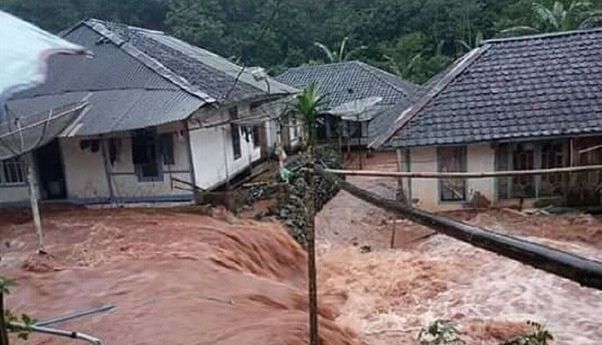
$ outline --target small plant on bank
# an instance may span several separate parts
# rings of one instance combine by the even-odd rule
[[[10,288],[16,286],[16,284],[14,280],[0,276],[0,344],[4,345],[8,345],[8,333],[16,333],[19,339],[26,340],[31,332],[31,327],[35,324],[36,320],[25,314],[21,314],[21,316],[17,316],[9,310],[4,308],[4,295],[10,294]]]
[[[460,333],[458,329],[454,324],[447,320],[436,320],[426,328],[423,328],[418,335],[418,345],[462,345],[466,343],[459,337]]]
[[[533,332],[525,335],[513,340],[502,343],[501,345],[549,345],[554,338],[546,328],[542,325],[536,322],[528,321],[527,324],[533,328]]]

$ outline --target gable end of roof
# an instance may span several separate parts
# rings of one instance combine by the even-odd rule
[[[417,114],[434,98],[448,85],[451,83],[491,47],[488,45],[484,45],[471,51],[462,59],[444,76],[431,87],[415,104],[403,111],[394,123],[387,130],[387,131],[376,137],[376,139],[369,143],[368,148],[377,149],[381,147],[398,131],[402,128]]]
[[[161,76],[182,89],[208,103],[215,103],[216,99],[203,92],[197,87],[193,85],[186,80],[169,69],[155,59],[149,56],[126,41],[117,34],[107,28],[101,21],[94,19],[87,19],[78,24],[71,29],[66,31],[64,35],[65,35],[74,30],[81,25],[85,25],[110,41],[125,52]]]

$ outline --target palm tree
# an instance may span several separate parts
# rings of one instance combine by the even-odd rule
[[[536,19],[536,26],[516,26],[501,31],[500,34],[511,34],[534,33],[548,32],[567,31],[594,27],[602,25],[602,11],[598,10],[592,10],[592,4],[588,1],[572,0],[567,6],[561,1],[555,1],[550,9],[543,4],[536,2],[532,3],[532,9]]]
[[[367,47],[363,45],[357,48],[348,51],[348,46],[349,37],[347,36],[342,39],[338,52],[332,50],[325,45],[319,42],[315,42],[314,45],[320,49],[326,56],[328,60],[328,62],[333,63],[348,61],[351,57],[363,50],[367,49]]]
[[[317,117],[319,112],[319,108],[323,105],[326,95],[321,95],[318,87],[316,83],[313,82],[305,88],[301,93],[297,95],[295,104],[294,105],[305,127],[305,142],[310,145],[314,143],[316,138],[315,135],[315,128],[317,121]]]

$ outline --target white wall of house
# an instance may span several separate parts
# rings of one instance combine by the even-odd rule
[[[21,173],[18,178],[15,175],[14,169],[8,169],[4,166],[5,162],[0,160],[0,206],[16,206],[29,203],[29,187],[27,183],[27,179],[25,167],[23,164],[21,168]],[[14,168],[14,162],[10,162],[11,166]],[[20,181],[16,181],[19,179],[20,177]]]
[[[239,126],[240,136],[241,156],[237,158],[234,157],[231,129],[230,124],[206,128],[194,128],[199,126],[193,118],[188,126],[193,129],[190,132],[190,137],[196,184],[199,188],[210,189],[224,183],[229,179],[242,172],[253,163],[261,159],[261,150],[260,146],[255,147],[251,135],[247,143],[242,127],[243,126]],[[216,113],[206,120],[206,123],[218,123],[229,119],[228,108],[224,108],[219,110],[212,110]],[[238,113],[239,117],[244,117],[249,111],[249,104],[238,104]]]
[[[141,181],[136,173],[132,158],[132,141],[129,133],[124,133],[117,135],[119,146],[117,158],[112,165],[108,160],[108,140],[102,140],[107,158],[109,175],[110,179],[107,178],[102,148],[95,152],[89,149],[82,150],[80,146],[82,138],[66,138],[60,140],[64,163],[68,197],[71,201],[84,203],[108,201],[112,190],[115,201],[134,202],[139,201],[184,200],[191,197],[192,193],[175,187],[189,187],[173,180],[174,177],[181,180],[191,182],[187,134],[182,123],[157,127],[157,134],[168,133],[173,133],[173,150],[175,164],[169,165],[161,164],[162,179]],[[109,179],[111,184],[109,188]]]
[[[441,201],[439,183],[437,179],[432,179],[412,178],[410,188],[408,179],[403,179],[403,188],[406,195],[411,188],[411,197],[415,202],[414,206],[431,211],[441,211],[462,209],[467,201],[471,200],[475,192],[478,192],[491,201],[495,201],[495,182],[493,178],[477,179],[468,179],[466,190],[466,201]],[[467,172],[483,172],[494,171],[494,166],[495,157],[493,149],[489,143],[469,145],[466,148]],[[410,149],[410,170],[413,172],[438,172],[438,156],[436,147],[418,147]],[[405,154],[401,153],[401,167],[404,172],[407,168]]]
[[[5,205],[9,206],[12,205],[23,204],[29,202],[29,190],[27,185],[16,186],[0,185],[0,205]]]
[[[108,200],[110,195],[101,151],[93,152],[90,150],[82,150],[80,147],[81,138],[64,138],[59,141],[62,155],[67,193],[68,198],[76,200],[97,199]]]

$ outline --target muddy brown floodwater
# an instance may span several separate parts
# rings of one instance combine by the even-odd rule
[[[555,344],[574,345],[602,345],[602,292],[582,287],[572,282],[532,268],[441,235],[431,235],[432,231],[383,211],[341,192],[318,214],[317,225],[318,245],[321,249],[320,266],[320,288],[333,296],[345,296],[336,321],[339,325],[357,330],[368,343],[376,345],[413,344],[421,328],[437,319],[449,319],[458,325],[467,344],[498,344],[521,334],[528,330],[524,323],[528,320],[537,321],[547,326],[556,338]],[[508,233],[602,261],[602,219],[583,215],[549,216],[522,216],[513,212],[493,210],[481,213],[466,211],[451,213],[450,216],[498,231]],[[395,180],[381,178],[348,177],[349,181],[382,195],[395,189]],[[394,170],[394,154],[384,154],[367,161],[369,170]],[[391,249],[391,239],[394,229],[397,236],[393,242],[396,249]]]
[[[10,308],[42,320],[108,304],[117,306],[111,312],[61,324],[61,328],[86,332],[103,339],[107,345],[252,344],[307,344],[306,255],[286,233],[280,224],[239,219],[220,209],[214,209],[210,215],[199,214],[199,209],[121,209],[91,210],[63,207],[43,211],[47,247],[53,258],[34,256],[35,235],[32,223],[23,211],[0,211],[0,275],[15,277],[20,285],[6,299]],[[437,319],[449,319],[458,325],[468,345],[495,345],[528,331],[525,322],[531,320],[545,324],[561,345],[598,345],[602,343],[602,292],[581,287],[574,283],[445,237],[372,206],[342,191],[324,207],[316,219],[319,253],[319,297],[321,336],[324,345],[412,345],[422,327]],[[524,216],[505,211],[472,212],[464,211],[449,214],[453,217],[590,257],[602,260],[602,219],[589,216]],[[360,186],[390,197],[394,196],[395,180],[357,177],[349,180]],[[372,169],[395,169],[395,155],[380,154],[364,162]],[[26,344],[74,344],[78,342],[35,335]]]
[[[0,214],[0,237],[2,241],[0,274],[15,278],[19,285],[7,299],[8,306],[16,312],[26,312],[37,319],[43,320],[108,304],[116,305],[115,311],[58,325],[62,328],[87,332],[102,339],[107,345],[144,344],[168,345],[187,344],[305,344],[308,332],[306,293],[305,253],[277,223],[261,223],[237,219],[224,213],[212,217],[160,210],[96,210],[69,209],[43,212],[48,250],[55,259],[41,259],[33,253],[35,240],[31,223],[20,213]],[[340,302],[327,296],[321,299],[321,336],[325,344],[361,344],[355,333],[334,323],[335,313],[328,301]],[[74,344],[78,342],[35,335],[26,344]]]

